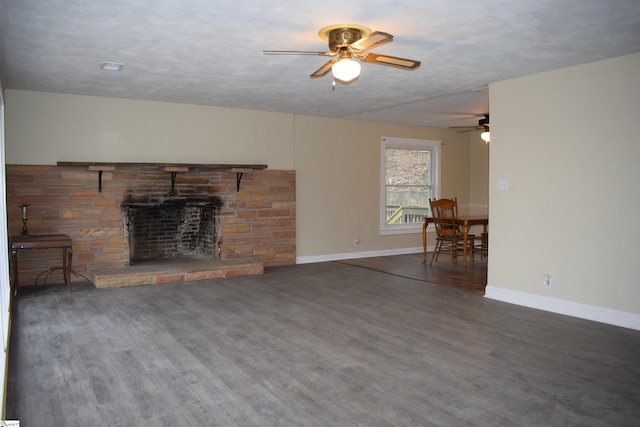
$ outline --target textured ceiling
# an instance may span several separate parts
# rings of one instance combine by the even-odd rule
[[[349,1],[253,0],[0,0],[0,66],[5,88],[186,103],[430,126],[475,125],[479,116],[488,112],[488,84],[496,81],[633,53],[640,51],[640,0],[353,0]],[[327,50],[327,45],[316,33],[321,27],[338,23],[353,23],[393,34],[396,40],[372,51],[422,61],[419,69],[409,71],[373,64],[363,64],[361,78],[349,85],[338,84],[333,91],[331,75],[312,80],[308,76],[328,60],[320,56],[264,56],[261,50]],[[99,66],[104,60],[125,63],[121,72],[102,71]]]

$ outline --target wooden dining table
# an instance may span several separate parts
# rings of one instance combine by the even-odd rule
[[[483,233],[487,233],[488,220],[489,222],[488,215],[468,215],[466,216],[458,216],[455,221],[460,227],[460,229],[463,233],[463,271],[466,270],[466,266],[469,231],[472,225],[483,225]],[[426,232],[428,224],[433,223],[433,217],[425,217],[422,231],[423,247],[423,259],[422,264],[426,263],[427,255],[427,237]]]

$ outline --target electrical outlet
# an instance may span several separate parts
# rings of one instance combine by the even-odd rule
[[[550,275],[548,274],[544,274],[543,277],[543,284],[546,289],[551,289],[551,282]]]
[[[359,239],[356,237],[353,242],[354,247],[357,247],[359,244]]]

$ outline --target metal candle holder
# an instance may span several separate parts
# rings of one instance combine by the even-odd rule
[[[23,224],[22,235],[26,235],[28,234],[27,223],[28,219],[27,212],[27,207],[31,205],[26,203],[19,206],[22,210],[22,220]]]

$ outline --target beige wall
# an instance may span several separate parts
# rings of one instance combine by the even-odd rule
[[[297,256],[308,261],[337,258],[353,253],[354,257],[399,250],[414,251],[421,247],[421,236],[417,234],[379,236],[379,145],[381,136],[442,140],[441,196],[458,196],[462,213],[471,210],[471,203],[487,204],[486,172],[470,168],[472,161],[486,164],[486,157],[478,156],[473,146],[485,147],[477,136],[444,129],[409,126],[202,106],[10,90],[6,97],[7,164],[54,164],[59,161],[211,163],[267,164],[270,169],[297,170]],[[355,236],[362,242],[357,249],[352,246]]]
[[[135,162],[160,162],[214,164],[267,164],[272,169],[293,169],[293,148],[292,115],[284,114],[170,103],[8,90],[6,96],[7,164],[35,164],[52,165],[58,161]]]
[[[640,329],[640,289],[636,267],[639,254],[640,230],[637,221],[640,216],[640,71],[640,54],[627,56],[496,83],[490,86],[491,121],[490,174],[489,182],[491,230],[487,296],[504,300]],[[550,274],[552,289],[545,289],[542,278],[545,273]],[[508,179],[508,190],[498,190],[499,179]]]
[[[298,230],[301,235],[297,242],[299,255],[317,255],[350,253],[357,251],[377,251],[421,246],[421,236],[417,234],[379,236],[379,224],[380,140],[382,136],[439,140],[443,142],[442,153],[441,178],[442,182],[441,196],[458,196],[465,210],[469,207],[469,137],[465,134],[458,134],[449,130],[442,129],[329,119],[305,116],[295,116],[296,151],[295,155],[298,184]],[[361,243],[356,250],[353,246],[353,240],[357,237]]]

